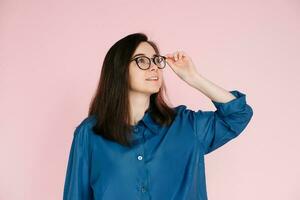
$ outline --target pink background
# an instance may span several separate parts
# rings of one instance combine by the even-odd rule
[[[205,157],[208,195],[210,200],[295,200],[300,199],[300,155],[299,107],[300,45],[300,3],[296,0],[277,0],[267,1],[257,0],[239,1],[235,0],[205,2],[197,0],[188,1],[76,1],[0,0],[0,130],[1,135],[0,150],[0,200],[48,200],[61,199],[66,170],[67,161],[74,129],[87,114],[88,105],[96,88],[103,59],[108,49],[119,39],[134,32],[145,32],[153,40],[157,42],[163,54],[183,50],[191,56],[200,73],[213,82],[228,90],[237,89],[247,94],[247,101],[252,107],[255,114],[243,134],[236,139]],[[184,104],[193,109],[214,110],[214,106],[207,97],[188,85],[173,73],[169,67],[164,72],[169,96],[173,105]]]

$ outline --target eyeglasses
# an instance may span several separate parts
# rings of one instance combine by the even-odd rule
[[[166,65],[166,57],[164,56],[158,55],[154,55],[153,58],[150,58],[146,56],[141,56],[131,59],[130,62],[134,60],[140,69],[145,70],[149,69],[151,64],[151,59],[153,63],[159,67],[157,68],[163,69]]]

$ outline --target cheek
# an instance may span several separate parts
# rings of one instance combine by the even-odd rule
[[[163,73],[161,73],[160,76],[160,82],[162,83],[164,79]]]
[[[134,88],[139,88],[143,87],[143,86],[145,83],[145,78],[144,78],[145,76],[143,72],[141,71],[131,70],[129,73],[129,77],[131,86]]]

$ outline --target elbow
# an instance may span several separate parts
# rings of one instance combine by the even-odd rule
[[[252,107],[247,104],[244,110],[241,115],[237,118],[237,120],[235,124],[237,126],[233,126],[233,128],[232,128],[236,134],[236,136],[242,133],[244,130],[248,125],[251,120],[253,115],[253,111]]]
[[[246,110],[247,110],[248,122],[252,119],[253,113],[253,108],[249,105],[247,103]]]

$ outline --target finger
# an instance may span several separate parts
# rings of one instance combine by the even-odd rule
[[[181,50],[179,53],[179,57],[178,55],[179,59],[181,59],[183,58],[183,52]]]
[[[173,55],[169,53],[165,55],[166,59],[171,60],[173,57]]]
[[[177,61],[178,57],[178,52],[177,51],[173,53],[174,60]]]
[[[189,58],[189,56],[185,53],[187,52],[183,52],[183,54],[182,54],[184,58]]]
[[[173,55],[168,53],[168,54],[165,55],[166,59],[166,62],[169,64],[174,62],[173,59]]]

